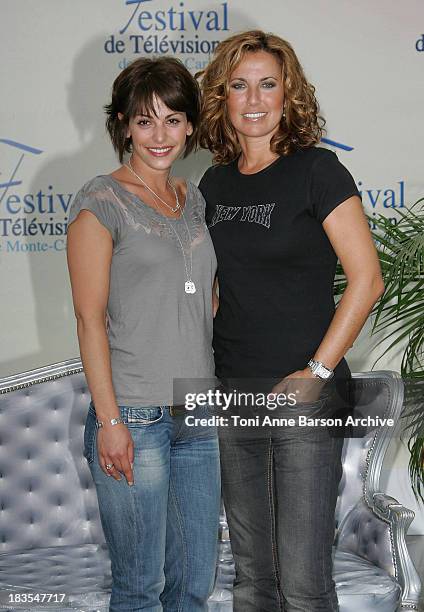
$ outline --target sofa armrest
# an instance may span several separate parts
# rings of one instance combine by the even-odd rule
[[[418,603],[421,587],[421,583],[413,563],[406,545],[406,535],[409,527],[414,517],[414,512],[406,508],[394,498],[380,492],[373,495],[373,510],[382,520],[389,524],[390,528],[391,544],[395,577],[402,589],[402,597],[401,608],[405,609],[418,610]]]

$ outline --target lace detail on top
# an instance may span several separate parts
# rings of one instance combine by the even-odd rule
[[[109,183],[106,189],[112,196],[113,200],[122,212],[126,224],[136,231],[142,229],[148,234],[152,233],[160,237],[178,242],[177,233],[186,253],[203,240],[205,233],[204,208],[200,191],[191,183],[187,182],[186,202],[181,216],[177,219],[165,217],[153,208],[144,203],[135,195],[125,189],[114,179],[107,176],[101,178]],[[188,235],[187,226],[189,230]]]

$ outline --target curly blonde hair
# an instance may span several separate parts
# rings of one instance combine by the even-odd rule
[[[215,51],[212,60],[206,68],[194,75],[199,79],[203,96],[202,101],[199,141],[202,148],[209,149],[213,154],[213,163],[218,164],[227,164],[234,160],[241,152],[236,132],[229,119],[226,106],[230,78],[233,71],[248,52],[265,51],[274,55],[282,67],[285,102],[285,111],[280,123],[280,128],[270,141],[271,152],[285,156],[297,149],[312,147],[321,140],[325,121],[318,113],[319,108],[315,95],[315,88],[307,81],[302,68],[292,47],[288,42],[271,33],[266,33],[260,30],[253,30],[236,34],[219,43]]]

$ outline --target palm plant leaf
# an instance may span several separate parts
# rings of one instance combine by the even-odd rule
[[[384,332],[384,337],[375,346],[390,341],[375,363],[391,350],[397,348],[402,348],[401,373],[405,382],[404,434],[408,435],[408,448],[410,452],[409,472],[413,490],[417,499],[424,501],[424,214],[422,197],[410,208],[398,209],[398,219],[396,224],[381,215],[370,219],[376,230],[372,232],[376,244],[386,288],[384,294],[373,311],[372,333]],[[346,287],[346,281],[342,268],[338,264],[335,282],[335,296],[341,297]]]
[[[401,372],[404,377],[424,377],[423,358],[424,345],[421,331],[424,326],[424,225],[423,198],[408,209],[399,211],[399,221],[395,226],[390,220],[382,216],[373,220],[377,228],[374,237],[381,263],[386,289],[384,294],[374,310],[373,333],[396,327],[388,336],[394,338],[387,351],[392,349],[406,340],[407,342],[402,361]]]
[[[394,225],[387,219],[380,216],[375,222],[378,230],[374,234],[386,288],[384,294],[374,310],[373,333],[391,330],[383,340],[393,339],[382,355],[396,347],[406,345],[403,351],[401,366],[401,372],[405,382],[404,434],[408,435],[408,447],[410,456],[408,469],[415,497],[424,501],[424,227],[423,198],[408,209],[400,212],[398,224]]]

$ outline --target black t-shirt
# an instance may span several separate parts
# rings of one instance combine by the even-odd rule
[[[334,313],[333,286],[337,257],[321,224],[329,213],[350,196],[359,195],[352,176],[331,151],[321,148],[309,148],[279,158],[266,168],[252,175],[241,175],[236,160],[228,165],[214,166],[207,170],[199,185],[207,203],[206,218],[217,255],[220,304],[214,323],[214,346],[217,377],[222,378],[281,378],[295,371],[306,367],[325,335]],[[336,377],[349,377],[349,368],[343,359],[336,368]]]

